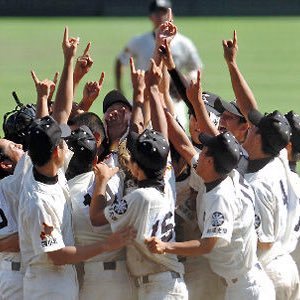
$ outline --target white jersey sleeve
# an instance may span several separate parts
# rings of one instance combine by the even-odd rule
[[[0,239],[5,237],[18,231],[16,210],[13,208],[17,205],[11,201],[15,199],[9,199],[5,196],[5,192],[3,191],[7,188],[11,188],[10,183],[13,179],[13,175],[12,175],[5,178],[0,181]]]
[[[206,208],[203,217],[203,225],[202,238],[217,238],[221,239],[217,244],[218,247],[225,246],[230,243],[233,229],[234,213],[231,206],[224,195],[217,192],[212,193],[208,192],[205,197]]]
[[[49,252],[61,249],[61,248],[65,247],[62,234],[60,227],[60,221],[57,217],[57,212],[53,211],[52,207],[48,206],[48,201],[43,201],[43,197],[46,195],[40,195],[40,201],[35,205],[35,209],[31,211],[32,215],[27,216],[27,224],[29,232],[31,232],[32,246],[35,254],[40,254],[45,252]]]
[[[159,265],[163,266],[168,269],[183,273],[183,267],[178,261],[176,255],[160,255],[151,253],[148,249],[144,242],[146,237],[156,236],[164,241],[175,241],[174,220],[174,212],[171,207],[175,205],[169,202],[171,200],[165,197],[155,188],[139,188],[127,195],[122,199],[113,203],[109,206],[105,208],[105,216],[110,223],[113,231],[116,231],[126,226],[132,225],[137,231],[137,235],[133,247],[128,247],[127,254],[127,260],[130,271],[135,276],[139,276],[159,272]]]

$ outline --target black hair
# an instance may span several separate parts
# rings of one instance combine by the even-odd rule
[[[92,152],[88,150],[77,151],[75,147],[74,149],[74,153],[70,161],[66,172],[66,176],[67,180],[68,180],[76,176],[81,174],[86,173],[92,170],[93,166],[94,159],[96,158],[97,153],[97,149],[95,148]]]
[[[92,112],[85,112],[80,114],[79,114],[74,117],[68,121],[68,125],[70,126],[74,125],[78,127],[85,125],[91,130],[93,134],[95,133],[99,133],[101,138],[101,143],[100,150],[98,154],[98,158],[101,162],[108,153],[109,153],[108,140],[103,122],[102,121],[98,115]]]
[[[132,162],[134,162],[142,169],[145,174],[147,178],[148,179],[163,180],[165,168],[161,169],[157,171],[157,170],[150,169],[143,166],[139,164],[140,163],[136,161],[132,155],[131,154],[131,158]]]
[[[59,139],[56,146],[55,144],[54,146],[49,144],[50,143],[48,138],[44,136],[42,136],[37,140],[34,139],[34,141],[30,140],[29,144],[29,148],[30,148],[31,143],[37,144],[32,147],[35,150],[29,150],[28,153],[31,159],[34,166],[43,166],[50,161],[53,152],[57,145],[59,145],[59,147],[62,147],[61,142],[62,144],[63,139]],[[45,149],[48,149],[48,151],[44,151],[41,149],[39,149],[37,143],[40,145],[46,145]]]
[[[67,180],[69,180],[73,178],[78,175],[89,172],[92,170],[93,166],[93,161],[86,161],[81,159],[80,156],[73,155],[71,160],[68,166],[68,168],[65,175]]]
[[[214,168],[217,173],[221,175],[227,175],[229,173],[220,163],[218,159],[216,154],[216,150],[212,147],[207,147],[207,152],[205,154],[206,156],[210,156],[213,157],[214,164]]]
[[[263,138],[263,136],[261,132],[260,128],[257,127],[257,133],[260,134],[261,138],[262,151],[266,154],[271,155],[273,157],[274,157],[278,156],[280,151],[278,151],[274,150],[272,146],[269,141],[265,138]]]
[[[80,114],[79,114],[74,117],[68,121],[68,125],[75,125],[79,127],[83,125],[85,125],[94,133],[96,132],[100,134],[102,142],[106,137],[106,135],[104,125],[102,121],[98,115],[92,112],[85,112]]]

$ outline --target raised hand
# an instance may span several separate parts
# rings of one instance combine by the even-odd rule
[[[111,168],[104,163],[103,162],[99,162],[101,163],[96,164],[93,169],[96,177],[96,179],[101,180],[108,180],[116,174],[119,170],[119,168],[117,167]]]
[[[104,71],[103,73],[102,71],[99,81],[87,82],[84,88],[83,93],[83,97],[82,101],[88,102],[91,105],[89,105],[90,107],[93,102],[98,96],[102,88],[103,83],[105,75]]]
[[[145,243],[147,246],[150,252],[158,254],[164,254],[165,252],[166,247],[165,243],[161,241],[161,240],[156,237],[145,238]]]
[[[48,101],[49,103],[52,99],[55,89],[56,85],[58,80],[59,72],[56,72],[53,79],[54,86],[51,86],[50,89],[50,93],[48,97]]]
[[[187,96],[189,100],[192,104],[193,106],[198,104],[197,103],[202,99],[202,94],[201,81],[200,77],[201,78],[200,70],[198,70],[197,73],[197,77],[196,81],[192,80],[190,81],[190,85],[187,87],[186,92]]]
[[[164,41],[165,39],[169,45],[172,39],[173,39],[177,32],[177,27],[173,24],[173,20],[172,11],[170,7],[168,10],[168,14],[165,22],[160,25],[156,33],[156,43],[158,47],[162,45]]]
[[[68,27],[65,27],[63,40],[62,45],[65,60],[71,60],[76,55],[77,47],[79,43],[79,37],[75,38],[69,38]]]
[[[171,51],[170,46],[166,39],[165,38],[163,45],[160,46],[158,50],[163,61],[168,70],[171,70],[175,68],[175,65]]]
[[[150,61],[150,66],[148,70],[146,71],[145,75],[145,79],[146,87],[149,88],[154,85],[159,85],[162,79],[162,74],[161,65],[158,66],[152,58]]]
[[[90,48],[91,46],[91,42],[89,42],[86,47],[82,55],[78,57],[75,65],[73,77],[74,77],[74,81],[80,81],[84,75],[88,73],[91,68],[93,64],[93,61],[89,53]]]
[[[235,63],[238,49],[237,36],[236,30],[234,30],[233,36],[233,40],[224,40],[222,41],[224,53],[224,57],[227,63]]]
[[[134,90],[137,91],[143,92],[145,88],[145,71],[140,69],[136,70],[133,58],[131,56],[130,59],[130,63],[131,77],[132,85]]]
[[[36,89],[37,93],[39,99],[44,98],[47,100],[48,100],[50,95],[54,92],[56,84],[55,82],[48,79],[43,79],[45,80],[40,81],[33,70],[32,69],[31,74],[32,78],[35,84]],[[58,72],[57,74],[56,72],[57,76],[55,74],[54,80],[58,81],[57,80]]]

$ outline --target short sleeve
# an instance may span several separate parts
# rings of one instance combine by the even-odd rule
[[[255,195],[255,200],[256,220],[255,225],[256,223],[256,229],[258,233],[258,237],[260,242],[265,243],[271,243],[275,241],[275,222],[274,224],[275,216],[275,211],[273,205],[273,201],[272,191],[267,189],[266,187],[260,187],[260,182],[252,185]]]
[[[216,237],[221,239],[217,246],[221,247],[227,245],[231,240],[233,229],[233,224],[234,220],[233,217],[234,213],[229,203],[228,199],[219,194],[207,193],[205,197],[206,197],[206,207],[203,218],[203,225],[202,238],[214,238]]]
[[[35,254],[37,254],[55,251],[65,247],[63,240],[62,233],[60,227],[60,222],[57,218],[57,214],[53,210],[52,208],[47,205],[47,202],[43,201],[39,201],[39,202],[32,211],[32,215],[27,219],[31,221],[27,222],[29,231],[32,239],[32,243]]]

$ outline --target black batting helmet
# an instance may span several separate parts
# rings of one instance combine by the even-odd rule
[[[3,129],[5,138],[10,140],[16,143],[22,144],[24,149],[27,150],[28,146],[28,129],[32,122],[35,118],[36,114],[36,108],[34,104],[28,104],[24,105],[17,101],[17,105],[15,109],[5,114],[3,120]]]

